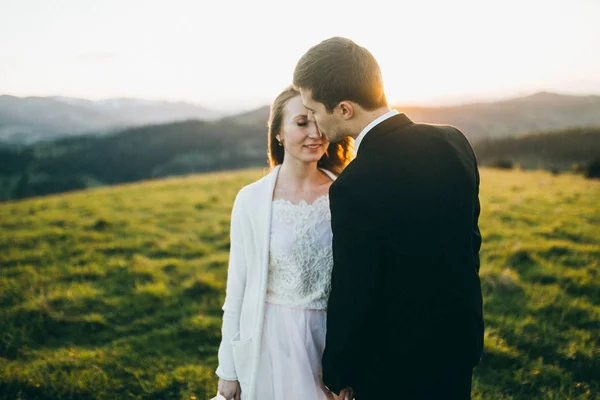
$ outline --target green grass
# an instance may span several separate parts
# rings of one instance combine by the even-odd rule
[[[0,204],[0,399],[209,399],[216,391],[215,377],[229,245],[228,237],[231,203],[239,188],[262,175],[260,169],[154,181]],[[600,394],[600,278],[597,273],[600,254],[600,182],[569,175],[555,176],[541,172],[483,170],[481,191],[482,213],[480,222],[483,238],[481,273],[486,321],[486,345],[484,357],[473,378],[474,399],[597,399]]]

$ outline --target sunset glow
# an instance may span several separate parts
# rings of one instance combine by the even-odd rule
[[[275,1],[244,2],[240,1],[207,2],[178,0],[169,2],[130,0],[77,1],[1,0],[0,8],[0,94],[27,95],[61,95],[94,99],[113,97],[134,97],[195,102],[213,108],[251,107],[269,103],[279,90],[289,84],[296,61],[309,47],[330,36],[339,35],[348,37],[372,51],[382,66],[389,101],[395,104],[437,104],[506,97],[544,90],[572,93],[600,93],[600,24],[600,2],[591,0],[557,1],[405,1],[333,2],[305,1],[290,5]]]

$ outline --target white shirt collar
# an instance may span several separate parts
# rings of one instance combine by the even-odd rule
[[[391,110],[377,118],[370,123],[363,129],[359,135],[355,140],[354,147],[355,153],[358,153],[358,149],[360,144],[369,131],[377,125],[382,122],[400,113],[396,110]]]

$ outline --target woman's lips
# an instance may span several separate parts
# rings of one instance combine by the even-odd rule
[[[303,146],[309,149],[317,149],[321,147],[323,145],[321,144],[317,144],[313,145],[305,145]]]

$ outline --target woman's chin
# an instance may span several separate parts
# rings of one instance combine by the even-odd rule
[[[311,151],[309,152],[307,151],[300,154],[290,155],[293,158],[299,161],[306,163],[314,163],[319,161],[324,156],[325,152],[319,149],[321,151]]]
[[[319,155],[313,155],[305,157],[303,157],[302,161],[304,161],[306,163],[315,163],[319,161],[322,158],[323,154]]]
[[[316,158],[317,160],[321,158],[325,153],[324,148],[322,145],[321,147],[313,149],[305,148],[304,155],[308,158]]]

